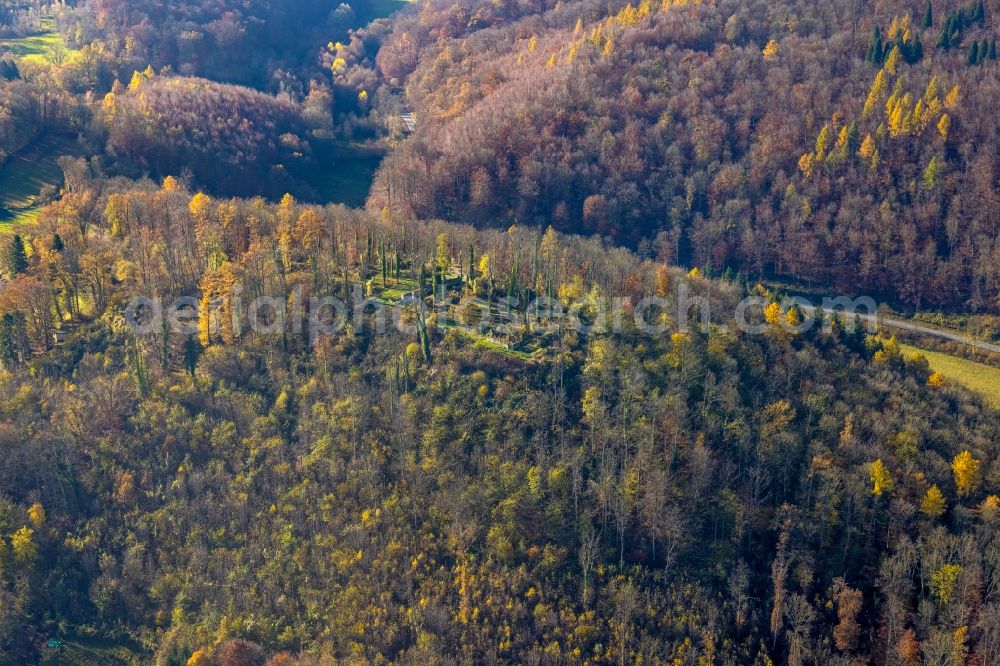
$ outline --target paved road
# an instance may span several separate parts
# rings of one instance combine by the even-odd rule
[[[877,325],[903,330],[963,344],[979,349],[996,353],[1000,353],[1000,345],[983,342],[959,333],[925,326],[909,321],[886,317],[880,314],[850,313],[849,315]],[[837,310],[833,308],[822,308],[828,314],[844,314],[842,310]],[[816,311],[817,307],[802,305],[802,309],[808,312]]]

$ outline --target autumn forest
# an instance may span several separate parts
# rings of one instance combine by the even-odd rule
[[[336,664],[568,664],[1000,666],[1000,404],[936,364],[945,352],[966,363],[973,321],[979,369],[1000,364],[987,350],[1000,341],[1000,85],[997,2],[958,0],[805,3],[801,0],[418,0],[175,0],[0,0],[0,665],[325,666]],[[868,295],[911,324],[910,330],[795,302],[790,293]],[[917,323],[952,333],[948,344],[912,334]]]

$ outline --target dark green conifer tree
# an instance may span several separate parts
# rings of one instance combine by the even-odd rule
[[[857,152],[859,145],[859,130],[857,121],[853,121],[850,125],[848,131],[848,136],[847,149],[849,154],[853,154]]]
[[[25,316],[20,311],[4,314],[0,321],[0,362],[8,369],[12,369],[20,364],[28,353],[28,349]]]
[[[27,256],[25,246],[22,238],[19,234],[15,234],[12,238],[8,246],[7,255],[7,266],[9,271],[12,276],[22,273],[27,269],[28,265]]]
[[[423,304],[422,302],[418,302],[416,306],[417,314],[417,325],[418,341],[420,345],[423,358],[427,366],[430,366],[432,362],[432,355]]]
[[[9,59],[0,59],[0,78],[11,81],[20,78],[20,73],[15,62]]]
[[[381,242],[380,245],[380,259],[382,275],[382,286],[384,290],[387,286],[388,270],[387,256],[385,242]]]
[[[133,340],[129,347],[127,355],[127,360],[133,375],[139,397],[148,397],[150,390],[150,383],[145,358],[143,354],[138,340]]]
[[[959,37],[961,33],[967,26],[967,13],[961,10],[956,10],[953,15],[951,36],[954,43],[957,32]],[[968,13],[971,14],[972,10]]]
[[[194,335],[188,335],[184,343],[183,352],[185,367],[189,374],[194,377],[201,351],[201,346],[197,339]]]
[[[868,52],[865,59],[880,68],[884,60],[885,53],[880,29],[877,25],[873,31]]]
[[[969,48],[968,57],[968,65],[975,65],[979,63],[979,44],[977,41],[973,41]]]
[[[984,0],[978,0],[971,13],[971,22],[978,23],[984,25],[986,16]]]

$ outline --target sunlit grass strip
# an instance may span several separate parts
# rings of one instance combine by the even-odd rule
[[[990,405],[1000,409],[1000,368],[994,367],[942,353],[925,350],[901,344],[901,349],[905,354],[918,353],[923,354],[929,361],[931,369],[939,373],[947,379],[954,381],[983,396]]]
[[[26,62],[41,65],[53,64],[54,59],[68,62],[80,56],[80,50],[70,49],[65,43],[62,37],[55,29],[51,21],[43,22],[46,31],[38,34],[14,39],[0,40],[0,44],[16,57]]]
[[[528,361],[534,358],[532,354],[510,349],[488,337],[461,327],[455,327],[450,329],[457,332],[472,341],[476,347],[498,353],[504,356],[524,361]]]

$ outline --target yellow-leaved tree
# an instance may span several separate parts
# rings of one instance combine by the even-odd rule
[[[195,651],[187,661],[187,666],[207,666],[212,663],[212,661],[207,651],[200,649]]]
[[[877,498],[893,489],[894,483],[890,472],[881,459],[878,459],[871,464],[870,473],[870,477],[873,484],[872,492]]]
[[[930,587],[933,594],[943,605],[947,605],[951,599],[958,579],[962,572],[962,566],[953,564],[946,564],[931,575]]]
[[[278,217],[278,242],[281,253],[282,264],[287,272],[291,269],[293,253],[297,244],[294,235],[294,222],[297,212],[297,202],[291,194],[286,193],[282,198],[279,204]]]
[[[46,512],[42,504],[38,503],[34,503],[27,511],[29,520],[35,529],[41,529],[45,523],[46,519]]]
[[[810,179],[813,175],[815,168],[816,158],[814,154],[810,152],[802,155],[798,163],[798,166],[800,170],[807,179]]]
[[[933,156],[924,171],[923,176],[923,187],[928,190],[934,189],[939,181],[941,172],[940,164],[936,156]]]
[[[211,197],[201,192],[197,192],[192,198],[188,207],[193,218],[197,221],[208,217],[212,202]]]
[[[946,502],[942,492],[937,485],[932,485],[925,494],[921,501],[920,508],[921,513],[931,519],[939,517],[945,512],[946,506]]]
[[[781,306],[777,301],[773,301],[766,307],[764,312],[765,320],[769,325],[776,327],[780,325],[781,321]]]
[[[937,125],[938,132],[942,139],[946,141],[948,138],[950,127],[950,118],[949,114],[945,113],[941,117]]]
[[[861,157],[869,162],[869,164],[871,171],[875,171],[877,167],[879,159],[879,151],[877,150],[875,142],[871,134],[867,134],[858,152]]]
[[[1000,497],[994,495],[990,495],[980,504],[979,509],[980,514],[983,520],[987,522],[993,522],[999,518],[1000,518]]]
[[[441,233],[436,237],[435,250],[435,267],[444,274],[449,268],[451,264],[451,251],[449,238],[447,234]]]
[[[870,117],[884,94],[888,86],[888,76],[883,68],[877,74],[863,108],[862,116],[866,118]]]
[[[816,159],[821,160],[824,158],[831,142],[831,128],[828,122],[821,129],[816,139],[815,146]]]
[[[885,70],[890,74],[896,75],[900,63],[902,59],[902,53],[898,44],[891,50],[891,51],[885,62]]]
[[[13,533],[11,537],[11,546],[16,560],[21,563],[31,563],[37,556],[38,547],[34,539],[34,530],[25,526]]]
[[[303,211],[298,217],[295,223],[294,231],[303,248],[311,255],[318,249],[322,239],[324,227],[324,220],[315,209],[310,208]]]
[[[194,195],[189,203],[188,208],[194,222],[195,227],[195,236],[198,243],[203,246],[209,243],[209,237],[211,230],[210,217],[212,202],[211,198],[206,194],[199,192]]]
[[[121,238],[127,233],[134,214],[132,209],[131,202],[128,196],[118,193],[109,195],[104,214],[105,218],[110,227],[111,235],[116,238]]]
[[[980,474],[981,463],[973,457],[969,451],[966,450],[954,457],[951,465],[958,494],[963,497],[971,495],[978,487],[981,481]]]
[[[951,110],[955,109],[959,103],[960,93],[960,88],[957,83],[949,92],[945,99],[944,104],[945,107]]]

